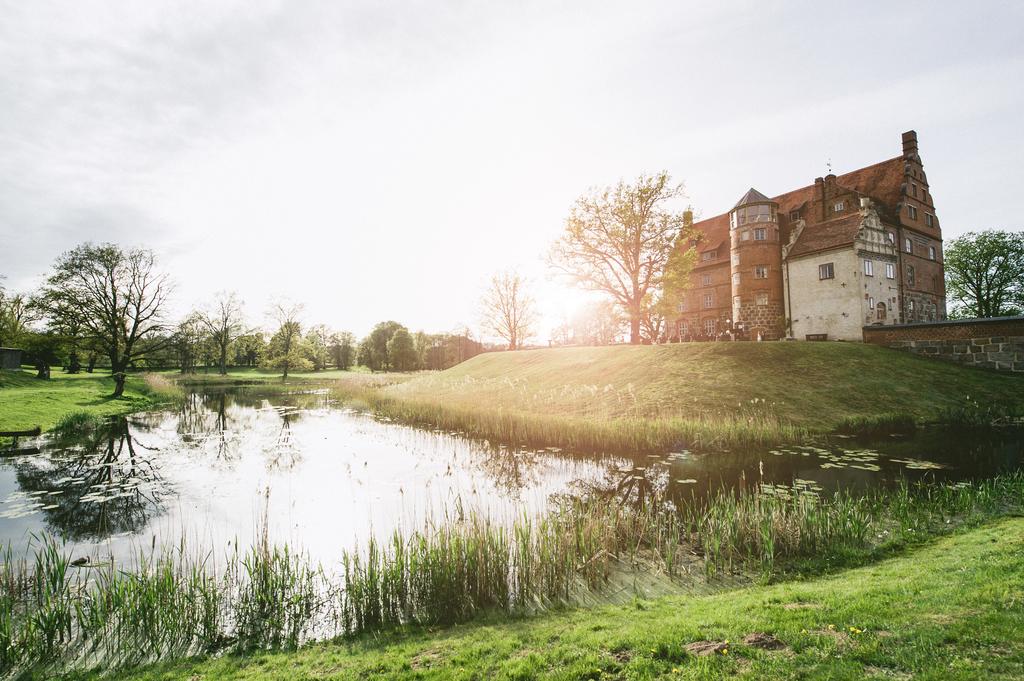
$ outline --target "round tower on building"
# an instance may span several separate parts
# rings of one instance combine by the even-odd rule
[[[737,203],[730,213],[732,324],[749,338],[777,339],[783,337],[785,322],[782,277],[782,258],[777,215],[778,204],[752,188]]]

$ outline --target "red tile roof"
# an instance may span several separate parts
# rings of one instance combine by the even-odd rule
[[[859,232],[863,218],[859,212],[855,212],[820,223],[807,225],[801,232],[797,241],[789,253],[790,258],[827,250],[853,243]]]
[[[838,176],[835,183],[844,188],[855,190],[859,193],[876,199],[886,209],[893,212],[903,193],[904,169],[905,160],[902,155]],[[771,200],[779,204],[779,212],[785,215],[815,198],[816,185],[812,184],[777,196]],[[718,231],[724,226],[726,238],[728,234],[728,213],[700,221],[694,224],[695,228],[709,235],[704,243],[718,243],[717,238],[711,238],[711,231]]]

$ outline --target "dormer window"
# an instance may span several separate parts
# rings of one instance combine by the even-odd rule
[[[934,215],[930,214],[931,213],[926,213],[925,216],[925,221],[927,226],[930,227],[934,227]]]
[[[917,199],[918,193],[918,188],[917,184],[912,183],[911,188],[912,186],[912,196]]]
[[[833,211],[836,213],[842,212],[844,209],[844,203],[843,201],[839,201],[835,203],[833,207]]]
[[[717,259],[717,251],[707,251],[702,254],[702,261],[708,261]]]
[[[800,211],[798,210],[792,210],[794,211],[790,211],[789,217],[790,221],[796,221],[800,219]]]

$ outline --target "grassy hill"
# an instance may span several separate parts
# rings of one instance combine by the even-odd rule
[[[442,373],[422,375],[382,392],[400,402],[440,405],[449,410],[599,423],[678,421],[716,423],[778,424],[808,431],[829,431],[847,422],[893,419],[901,415],[923,422],[963,410],[1020,408],[1024,403],[1024,378],[940,362],[870,345],[850,343],[695,343],[656,346],[624,346],[581,348],[561,348],[483,354]]]

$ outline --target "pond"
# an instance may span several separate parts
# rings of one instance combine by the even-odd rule
[[[364,545],[371,534],[384,538],[397,527],[414,529],[472,507],[500,519],[545,510],[562,495],[611,494],[642,504],[654,491],[684,503],[723,486],[745,485],[776,494],[825,494],[838,488],[857,489],[921,479],[961,480],[988,476],[1024,465],[1024,428],[939,429],[869,442],[834,437],[815,446],[782,446],[739,451],[678,452],[630,457],[579,455],[557,449],[521,450],[471,440],[456,433],[430,431],[387,422],[333,401],[326,390],[262,395],[257,387],[193,392],[180,407],[116,419],[100,432],[70,438],[50,435],[20,442],[0,455],[0,541],[22,551],[32,534],[46,531],[66,537],[76,555],[125,557],[137,550],[181,542],[218,551],[237,541],[243,548],[265,531],[271,541],[300,547],[325,566],[338,563],[342,549]]]

